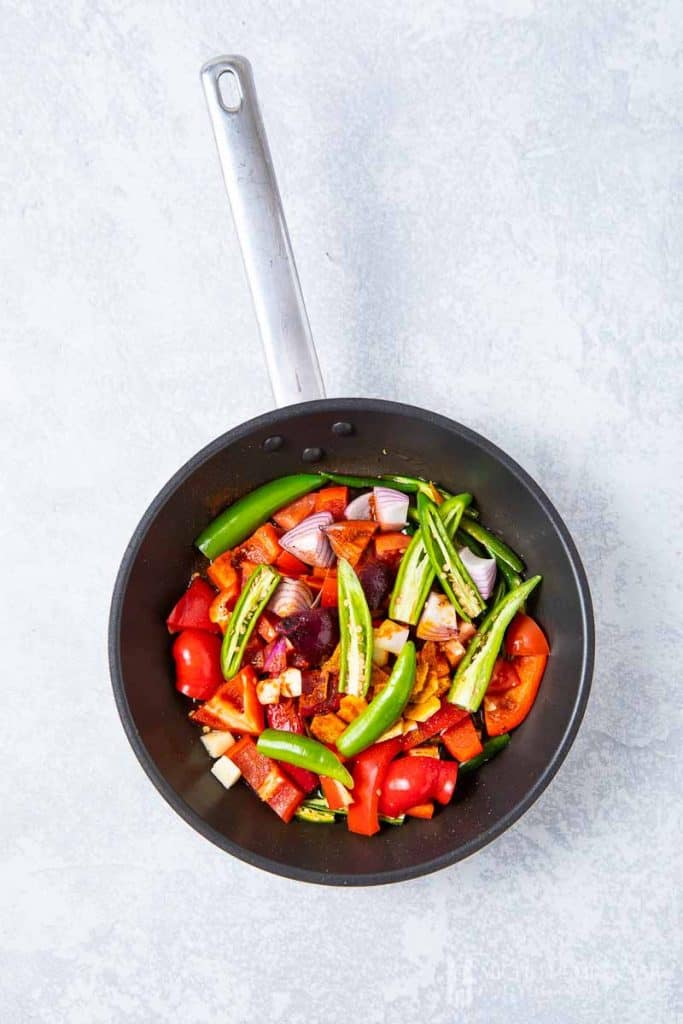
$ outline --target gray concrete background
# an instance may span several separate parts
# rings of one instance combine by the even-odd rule
[[[35,3],[4,0],[2,4],[0,138],[3,556],[4,560],[0,884],[0,1018],[5,1022],[320,1021],[542,1022],[681,1020],[676,973],[680,919],[680,592],[681,221],[680,217],[683,20],[680,4],[654,1],[316,2]],[[120,555],[143,508],[180,463],[216,435],[269,406],[269,387],[197,75],[204,59],[232,50],[252,59],[324,374],[331,394],[380,395],[433,408],[484,432],[521,462],[550,494],[573,531],[592,582],[599,648],[593,694],[578,740],[556,780],[520,823],[483,853],[437,876],[366,892],[323,890],[266,875],[228,858],[191,831],[159,798],[133,758],[113,709],[105,650],[108,601]]]

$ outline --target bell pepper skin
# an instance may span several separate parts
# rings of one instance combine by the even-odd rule
[[[527,716],[535,701],[547,661],[547,655],[515,657],[514,663],[520,684],[507,691],[484,697],[484,709],[486,728],[489,736],[493,737],[507,733],[521,724]]]
[[[440,709],[424,722],[419,724],[417,729],[405,734],[402,738],[402,748],[407,750],[418,745],[451,727],[458,724],[468,717],[468,713],[444,700]]]
[[[449,802],[453,794],[457,777],[458,765],[454,762],[443,762],[429,757],[405,757],[392,762],[389,766],[383,780],[379,802],[379,811],[384,814],[396,817],[407,812],[411,808],[435,799],[444,804]]]
[[[343,519],[345,510],[348,503],[348,487],[343,485],[324,488],[317,492],[315,496],[316,500],[315,511],[320,512],[325,511],[330,512],[335,520],[339,520]]]
[[[320,783],[322,791],[328,806],[333,811],[346,811],[353,800],[352,794],[342,783],[328,777],[320,776]]]
[[[430,801],[430,802],[410,808],[405,812],[408,817],[418,818],[419,819],[428,820],[432,818],[434,814],[434,803]]]
[[[222,554],[209,565],[207,571],[210,580],[221,590],[228,590],[236,599],[239,593],[240,587],[240,575],[234,563],[232,551],[227,551]]]
[[[337,749],[346,757],[352,757],[372,744],[399,719],[408,701],[414,685],[416,670],[416,655],[414,642],[409,640],[403,646],[398,656],[386,685],[364,710],[350,723],[337,741]]]
[[[257,735],[263,731],[264,725],[263,707],[258,700],[256,689],[256,676],[251,666],[245,666],[237,675],[221,684],[213,695],[199,708],[190,714],[192,719],[213,729],[219,729]]]
[[[185,629],[176,636],[172,649],[176,672],[176,688],[187,697],[199,700],[206,700],[212,697],[221,684],[222,676],[220,669],[220,655],[221,639],[213,634],[199,629]]]
[[[196,539],[195,544],[207,558],[214,559],[223,552],[241,543],[258,527],[267,521],[275,512],[319,487],[322,479],[319,474],[297,474],[276,479],[257,488],[233,503],[218,516]]]
[[[274,513],[272,517],[279,527],[287,531],[292,529],[314,512],[316,504],[316,498],[315,494],[308,493],[285,507],[278,510]]]
[[[379,813],[379,791],[389,764],[401,749],[400,738],[373,745],[355,758],[353,770],[354,785],[353,798],[354,802],[348,808],[347,824],[349,831],[360,835],[371,836],[380,830]]]
[[[501,647],[506,629],[529,595],[541,580],[541,575],[536,575],[506,595],[501,602],[488,613],[469,645],[465,656],[457,667],[448,696],[449,701],[469,711],[477,711],[486,691]]]
[[[305,729],[303,721],[296,708],[294,700],[290,699],[285,699],[276,704],[266,706],[266,713],[268,726],[273,729],[289,731],[298,735],[305,735]],[[284,770],[307,796],[318,784],[318,775],[306,769],[294,765],[288,764]]]
[[[216,595],[212,587],[200,577],[195,577],[186,591],[174,607],[166,621],[167,627],[170,633],[176,633],[188,628],[192,628],[214,633],[220,633],[220,627],[210,619],[210,609]]]
[[[442,740],[448,751],[458,762],[464,762],[480,755],[483,750],[481,740],[469,715],[459,723],[446,730],[442,736]]]
[[[239,561],[247,560],[256,564],[272,564],[276,562],[281,552],[278,532],[272,524],[265,523],[243,542],[239,549]]]
[[[279,572],[283,575],[291,578],[308,574],[308,566],[289,552],[282,550],[274,563]]]
[[[315,739],[286,731],[269,728],[260,735],[257,744],[258,751],[268,757],[335,779],[349,788],[353,788],[353,778],[332,750]]]
[[[291,781],[274,761],[260,753],[250,737],[244,737],[227,750],[226,754],[240,770],[244,778],[261,800],[267,803],[285,822],[289,822],[305,796],[298,787]]]

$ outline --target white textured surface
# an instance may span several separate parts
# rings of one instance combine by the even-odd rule
[[[675,1020],[682,1012],[675,971],[680,911],[680,576],[672,573],[680,536],[681,221],[674,190],[681,185],[681,4],[642,0],[319,3],[306,2],[2,3],[0,135],[3,555],[3,768],[0,774],[0,1019],[9,1022],[318,1021],[545,1022]],[[177,466],[214,435],[268,406],[269,390],[197,74],[201,62],[220,52],[245,52],[252,60],[329,393],[381,395],[427,406],[471,424],[512,453],[553,497],[575,536],[593,587],[599,638],[594,690],[582,731],[557,780],[519,824],[485,852],[434,877],[380,890],[324,890],[271,877],[225,857],[184,825],[159,798],[134,760],[114,712],[106,661],[106,623],[111,585],[122,550],[143,508]]]

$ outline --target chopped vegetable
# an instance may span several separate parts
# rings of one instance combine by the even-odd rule
[[[356,566],[378,528],[378,524],[370,521],[351,520],[335,523],[325,528],[325,534],[335,555],[340,559],[347,560],[352,566]]]
[[[287,776],[273,760],[259,752],[252,739],[245,736],[227,751],[226,756],[234,763],[262,801],[266,802],[285,822],[289,822],[303,799],[303,793]]]
[[[207,570],[207,574],[210,580],[221,590],[226,590],[233,594],[236,600],[240,589],[240,581],[239,574],[234,564],[232,551],[226,551],[210,564]]]
[[[444,804],[449,802],[454,790],[457,773],[457,765],[453,762],[444,762],[429,758],[413,758],[405,757],[392,762],[385,773],[381,786],[381,794],[379,800],[379,809],[382,813],[393,816],[405,813],[411,808],[435,799]]]
[[[199,536],[195,542],[200,551],[210,559],[214,559],[223,552],[240,543],[260,525],[266,522],[272,514],[282,507],[318,487],[321,479],[318,474],[298,474],[274,480],[257,488],[235,502],[217,517]]]
[[[211,772],[226,789],[231,788],[240,778],[242,773],[235,763],[229,758],[225,756],[220,756],[214,763],[211,768]]]
[[[317,492],[315,496],[316,502],[315,507],[317,512],[329,512],[336,521],[343,518],[348,502],[348,487],[344,486],[334,486],[325,488]]]
[[[331,608],[312,608],[283,618],[276,626],[277,632],[285,636],[292,646],[298,652],[312,665],[319,664],[331,655],[339,641],[339,629],[337,613]]]
[[[486,741],[480,754],[467,761],[460,764],[459,771],[460,775],[472,773],[496,755],[507,746],[510,740],[510,736],[506,733],[494,737]]]
[[[471,711],[477,711],[486,691],[507,627],[521,606],[542,578],[538,574],[510,593],[487,615],[469,646],[465,656],[457,668],[448,697],[449,701]]]
[[[495,558],[481,558],[472,553],[470,549],[465,546],[458,553],[460,558],[482,598],[486,601],[491,596],[495,583],[497,571],[497,564]]]
[[[308,565],[324,567],[330,567],[334,561],[334,554],[324,531],[333,521],[333,516],[328,512],[324,511],[315,513],[304,520],[280,538],[281,547]]]
[[[516,573],[524,572],[524,564],[517,554],[500,539],[489,531],[479,523],[474,521],[468,517],[464,517],[461,522],[461,530],[477,541],[494,557],[504,563]]]
[[[338,739],[336,745],[340,753],[346,757],[352,757],[376,742],[383,733],[399,719],[408,701],[414,684],[416,663],[415,644],[409,640],[402,648],[386,685],[362,713],[352,721]]]
[[[377,559],[388,564],[393,569],[397,568],[410,543],[411,539],[408,535],[402,532],[386,532],[380,534],[375,537],[374,542],[375,552]]]
[[[485,609],[485,603],[450,538],[442,518],[435,505],[421,495],[418,499],[418,509],[420,513],[421,532],[433,569],[459,616],[467,620],[480,614]],[[451,502],[461,501],[456,517],[460,517],[465,506],[459,498],[451,499]]]
[[[225,678],[230,678],[239,670],[246,645],[260,615],[271,597],[281,578],[279,574],[270,565],[260,565],[250,577],[239,598],[231,617],[222,643],[221,656],[221,668]]]
[[[176,672],[176,688],[187,697],[199,700],[205,700],[211,697],[222,683],[222,676],[220,664],[221,642],[220,637],[200,629],[184,629],[174,640],[172,651]]]
[[[370,492],[365,492],[357,497],[349,503],[344,512],[344,517],[348,520],[368,520],[372,519],[371,500],[372,496]]]
[[[373,835],[380,830],[379,816],[379,795],[389,763],[396,756],[400,749],[400,740],[394,739],[387,742],[376,744],[361,753],[355,760],[353,770],[354,787],[353,802],[349,807],[347,822],[349,831],[366,836]]]
[[[280,616],[287,616],[311,607],[313,600],[313,596],[308,586],[300,579],[283,578],[275,590],[267,607]]]
[[[380,526],[383,531],[394,531],[402,529],[407,523],[407,516],[409,504],[409,499],[407,495],[395,489],[381,486],[374,486],[373,493],[375,516]]]
[[[308,493],[291,504],[275,512],[273,516],[275,523],[285,531],[291,530],[314,512],[316,508],[316,495]]]
[[[372,620],[366,599],[358,577],[349,563],[344,559],[340,559],[338,565],[338,598],[341,648],[340,659],[339,688],[341,692],[362,696],[366,693],[370,682],[372,667],[373,633]]]
[[[258,734],[263,730],[264,724],[263,712],[256,693],[256,676],[251,666],[246,666],[234,677],[224,682],[213,695],[203,705],[189,714],[192,719],[213,729],[220,730],[233,730],[238,733]]]
[[[371,612],[376,612],[384,606],[388,597],[393,579],[392,571],[385,563],[372,559],[366,559],[358,569],[358,576]]]
[[[470,717],[468,717],[446,730],[442,736],[442,740],[448,751],[457,761],[462,762],[472,759],[482,753],[483,749],[480,737]]]
[[[439,641],[447,641],[458,637],[458,628],[456,612],[454,606],[445,595],[432,591],[428,596],[416,630],[417,637],[421,639]]]
[[[201,741],[209,755],[214,758],[219,758],[234,744],[235,740],[233,736],[229,731],[215,730],[211,730],[201,736]]]
[[[547,660],[547,655],[515,657],[514,663],[520,684],[504,692],[484,696],[484,712],[486,727],[489,736],[501,735],[519,726],[527,716],[536,698]]]
[[[468,716],[466,712],[443,700],[439,710],[424,722],[420,724],[413,730],[405,734],[402,741],[403,749],[409,749],[443,732],[448,728],[458,723]]]
[[[258,528],[238,549],[241,557],[255,564],[274,564],[281,553],[281,549],[278,538],[278,533],[272,524],[266,523]]]
[[[300,576],[308,573],[308,566],[289,552],[282,550],[279,555],[274,564],[278,570],[283,576],[291,578]]]
[[[506,633],[505,642],[505,650],[508,655],[513,656],[521,655],[528,656],[549,655],[550,649],[545,636],[539,626],[530,616],[520,613],[515,616]]]
[[[195,577],[186,591],[174,607],[166,621],[167,627],[170,633],[176,633],[188,628],[193,628],[215,633],[219,632],[219,626],[211,619],[210,609],[216,595],[212,587],[200,577]]]
[[[268,728],[260,735],[257,744],[257,750],[268,757],[291,764],[326,777],[335,779],[348,788],[353,789],[353,778],[338,758],[328,747],[313,739],[287,731]]]

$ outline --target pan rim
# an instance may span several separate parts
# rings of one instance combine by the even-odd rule
[[[328,398],[283,407],[255,417],[232,428],[206,445],[181,466],[155,496],[143,514],[126,547],[116,576],[109,615],[108,646],[110,674],[116,707],[126,736],[141,766],[159,793],[184,821],[212,843],[240,860],[273,874],[308,883],[348,887],[390,884],[427,875],[462,861],[494,841],[516,822],[537,800],[555,776],[570,750],[582,721],[590,694],[595,652],[595,632],[592,602],[587,578],[576,546],[562,518],[546,494],[529,474],[504,451],[481,435],[449,417],[408,404],[373,398]],[[332,408],[340,412],[379,411],[417,418],[459,433],[504,465],[533,496],[558,534],[572,569],[579,600],[584,646],[577,697],[569,715],[564,733],[552,758],[534,784],[509,812],[473,839],[444,854],[413,865],[357,874],[318,871],[276,861],[244,848],[213,828],[184,801],[156,767],[135,724],[124,688],[120,646],[122,608],[129,577],[139,549],[156,515],[171,496],[193,472],[224,447],[258,430],[283,421],[293,415],[302,415]]]

